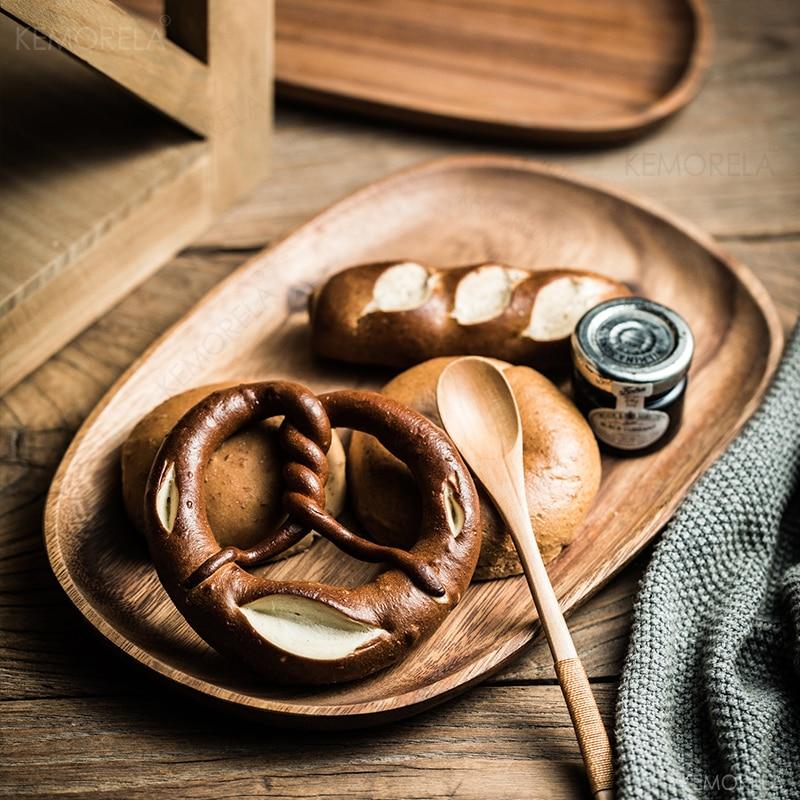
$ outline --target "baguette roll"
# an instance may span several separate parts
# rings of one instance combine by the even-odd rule
[[[405,367],[436,357],[451,355],[480,355],[551,370],[568,363],[568,340],[579,318],[590,308],[606,300],[631,294],[624,284],[600,274],[574,269],[524,270],[492,262],[444,270],[409,261],[359,265],[334,274],[311,298],[312,349],[319,356],[355,363]]]

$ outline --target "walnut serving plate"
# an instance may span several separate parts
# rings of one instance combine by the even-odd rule
[[[292,378],[319,392],[340,387],[378,388],[390,373],[318,362],[311,358],[305,301],[309,287],[348,264],[403,258],[450,266],[494,260],[530,268],[566,265],[598,271],[627,282],[635,291],[674,308],[692,325],[697,345],[681,432],[665,449],[641,459],[605,459],[599,496],[574,542],[548,568],[564,609],[574,608],[610,578],[657,534],[692,484],[756,408],[780,357],[782,336],[776,313],[764,289],[747,269],[722,253],[709,237],[647,205],[604,188],[520,159],[478,156],[443,159],[384,179],[341,201],[238,269],[156,342],[115,385],[85,422],[66,454],[54,480],[45,512],[45,538],[52,568],[71,601],[106,638],[141,663],[191,691],[274,722],[323,727],[366,725],[410,715],[465,690],[515,657],[536,636],[535,612],[523,577],[475,583],[437,632],[402,663],[362,681],[328,688],[286,688],[265,683],[213,651],[187,625],[160,586],[143,541],[126,521],[120,494],[119,447],[141,415],[171,395],[191,387],[224,380]],[[373,576],[376,567],[347,557],[322,540],[306,552],[262,569],[274,578],[301,578],[357,585]]]
[[[276,75],[278,92],[283,96],[425,124],[539,140],[599,142],[631,138],[678,111],[695,96],[710,61],[711,22],[703,0],[564,0],[558,3],[530,0],[498,3],[481,0],[400,0],[366,3],[361,0],[278,0],[276,11]]]

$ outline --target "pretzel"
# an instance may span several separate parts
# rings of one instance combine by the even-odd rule
[[[217,390],[184,415],[163,443],[150,472],[145,499],[146,534],[158,575],[176,606],[198,634],[222,654],[244,662],[266,678],[283,683],[332,683],[360,678],[396,662],[437,628],[466,590],[476,564],[480,546],[479,501],[470,474],[448,437],[419,413],[371,391],[335,391],[318,397],[301,385],[288,382],[264,382]],[[410,551],[381,545],[355,535],[325,512],[326,452],[331,440],[331,426],[353,428],[373,435],[410,468],[420,492],[423,511],[419,538]],[[284,501],[287,518],[279,527],[250,549],[220,548],[208,524],[203,491],[205,465],[217,446],[247,423],[283,414],[280,441],[286,455]],[[354,558],[387,565],[387,569],[365,585],[349,588],[314,582],[273,580],[246,572],[298,541],[312,528]]]

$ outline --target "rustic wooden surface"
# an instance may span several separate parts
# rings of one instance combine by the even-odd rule
[[[0,91],[4,95],[0,139],[4,158],[0,173],[0,238],[4,245],[0,267],[0,393],[12,387],[198,235],[218,213],[256,186],[268,172],[272,101],[272,0],[211,0],[213,54],[206,65],[166,38],[161,28],[107,0],[60,0],[56,4],[23,0],[0,0]],[[170,0],[171,33],[188,37],[185,23],[206,0]],[[202,141],[174,122],[208,134]],[[145,98],[153,107],[145,107],[134,95]]]
[[[299,715],[304,728],[325,716],[325,727],[351,727],[349,717],[385,721],[408,715],[409,707],[423,708],[490,673],[529,645],[533,632],[529,591],[522,577],[473,584],[436,632],[408,659],[372,678],[323,690],[303,691],[255,686],[250,674],[214,654],[191,630],[166,595],[135,537],[119,518],[118,447],[143,414],[182,388],[248,377],[285,377],[322,391],[348,386],[379,389],[387,372],[322,362],[309,357],[307,316],[304,310],[306,289],[348,265],[395,257],[435,264],[498,262],[534,266],[565,264],[598,270],[679,311],[691,326],[697,342],[683,424],[674,442],[646,460],[604,458],[600,490],[574,541],[549,568],[550,579],[565,612],[587,598],[642,550],[665,524],[698,473],[723,449],[738,420],[755,407],[781,354],[782,332],[774,308],[751,274],[715,252],[713,244],[696,240],[667,216],[661,218],[633,203],[520,158],[482,155],[446,157],[385,178],[337,203],[267,251],[259,252],[199,303],[114,385],[71,447],[51,486],[43,527],[53,571],[68,595],[95,627],[132,656],[187,687],[271,715]],[[370,575],[363,562],[345,557],[327,542],[264,571],[275,579],[308,578],[356,586]],[[637,487],[636,502],[627,502],[633,484]]]
[[[178,798],[269,797],[575,797],[586,791],[577,749],[544,645],[539,644],[515,665],[471,693],[413,720],[370,731],[340,735],[282,733],[205,712],[141,672],[98,640],[67,602],[49,571],[41,540],[41,512],[50,478],[74,431],[103,393],[147,344],[255,249],[354,187],[428,155],[499,147],[293,109],[279,110],[272,176],[245,202],[0,401],[0,621],[2,654],[0,795],[10,797]],[[656,134],[624,148],[598,152],[512,150],[556,162],[653,198],[717,236],[732,253],[750,265],[773,293],[787,329],[800,311],[800,135],[795,98],[800,52],[800,11],[792,1],[752,4],[744,0],[711,3],[717,30],[717,50],[709,81],[696,102]],[[630,608],[645,557],[634,564],[572,618],[572,628],[607,720],[611,721],[615,691],[630,625]]]
[[[3,98],[0,132],[3,156],[0,172],[0,321],[0,393],[44,361],[98,316],[98,312],[119,300],[207,226],[211,216],[205,188],[210,170],[207,143],[193,138],[161,114],[142,105],[105,78],[57,49],[47,50],[43,40],[0,13],[0,92]],[[114,253],[114,280],[101,280],[108,270],[109,253]],[[48,119],[60,119],[57,139]]]
[[[208,134],[210,130],[207,96],[207,70],[201,62],[167,39],[162,31],[131,14],[118,4],[107,0],[61,0],[56,4],[26,0],[2,0],[2,10],[44,36],[164,113],[199,134]]]

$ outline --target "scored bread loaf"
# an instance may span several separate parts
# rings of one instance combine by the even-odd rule
[[[211,457],[207,466],[205,486],[208,519],[212,530],[221,546],[251,547],[275,529],[284,516],[282,501],[284,457],[277,437],[281,418],[273,418],[244,428],[225,441]],[[121,453],[123,498],[127,513],[137,530],[144,533],[144,496],[149,471],[159,448],[167,435],[186,412],[212,392],[236,384],[216,384],[189,390],[167,399],[139,421],[123,444]],[[326,508],[333,517],[341,513],[345,499],[345,457],[341,442],[334,432],[328,455],[329,473],[326,485]],[[283,558],[306,549],[314,540],[310,535],[279,555]]]
[[[568,340],[578,320],[589,308],[605,300],[631,294],[625,284],[596,273],[565,268],[531,271],[494,263],[443,269],[408,261],[370,264],[348,268],[332,276],[310,298],[313,351],[318,355],[350,362],[405,367],[441,355],[481,355],[550,370],[568,363]]]
[[[601,465],[598,446],[590,428],[576,407],[552,382],[531,368],[493,361],[504,370],[518,404],[522,426],[526,493],[533,527],[544,561],[550,561],[570,542],[581,525],[599,488]],[[348,486],[353,509],[367,533],[382,544],[410,547],[419,525],[419,492],[407,468],[372,437],[355,431],[348,450]],[[518,574],[522,571],[511,538],[489,499],[479,487],[483,536],[480,556],[474,577],[479,580]],[[435,395],[439,375],[452,358],[442,356],[415,366],[395,377],[381,390],[388,396],[410,406],[441,426]]]

